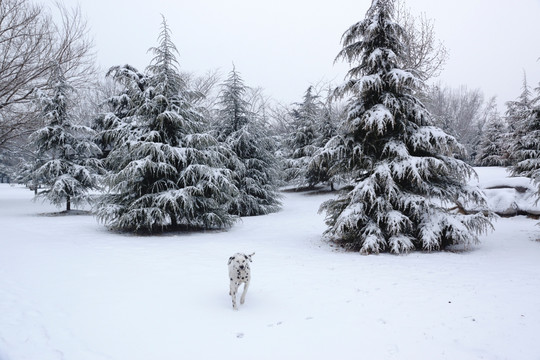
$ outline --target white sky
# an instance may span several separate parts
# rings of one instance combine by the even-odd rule
[[[266,94],[286,104],[299,101],[309,85],[325,80],[342,81],[348,68],[344,63],[334,63],[334,59],[340,48],[341,35],[349,26],[363,18],[371,0],[264,0],[135,0],[64,0],[67,6],[79,4],[90,25],[100,63],[104,68],[128,63],[142,70],[148,65],[150,58],[147,49],[156,45],[161,22],[161,13],[165,16],[172,31],[173,40],[180,53],[179,61],[183,70],[202,74],[209,70],[218,69],[225,75],[230,71],[233,62],[247,85],[264,87]],[[439,80],[452,86],[466,85],[470,88],[480,88],[487,97],[497,95],[499,104],[516,98],[521,90],[523,69],[527,72],[529,84],[536,88],[540,80],[540,20],[540,0],[408,0],[407,4],[414,13],[425,12],[428,18],[434,19],[437,36],[449,50],[450,55],[444,71]]]

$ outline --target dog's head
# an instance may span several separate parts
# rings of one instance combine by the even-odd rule
[[[255,254],[255,253],[248,255],[241,253],[237,253],[235,254],[229,258],[228,263],[229,266],[233,266],[234,268],[242,270],[250,268],[249,267],[249,263],[252,262],[252,256],[256,255]]]

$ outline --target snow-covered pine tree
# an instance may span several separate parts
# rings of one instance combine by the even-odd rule
[[[533,95],[527,82],[526,74],[524,72],[523,79],[522,92],[516,100],[507,102],[506,120],[508,124],[508,130],[509,136],[508,141],[510,148],[510,159],[513,166],[526,159],[523,150],[525,146],[522,141],[527,132],[527,120],[531,113],[533,105]]]
[[[305,93],[302,103],[296,104],[297,107],[291,111],[292,125],[290,133],[285,139],[286,151],[284,165],[284,177],[286,182],[298,188],[307,187],[313,187],[315,183],[310,182],[306,174],[309,162],[317,149],[315,143],[317,136],[317,127],[318,119],[321,114],[321,105],[317,95],[313,94],[313,87],[309,86]]]
[[[227,213],[228,204],[237,191],[231,180],[231,172],[222,166],[226,157],[219,142],[205,130],[202,116],[192,104],[185,83],[178,72],[177,50],[171,39],[169,28],[164,18],[156,47],[150,49],[154,56],[143,77],[131,67],[114,68],[111,76],[129,89],[126,101],[131,102],[120,122],[108,130],[115,143],[107,158],[107,163],[112,170],[106,178],[108,192],[101,199],[97,208],[97,217],[111,228],[126,231],[152,232],[179,229],[209,229],[224,228],[233,224],[235,217]]]
[[[98,187],[99,174],[103,171],[101,163],[97,158],[100,154],[100,148],[92,141],[96,133],[88,127],[79,125],[70,110],[70,97],[74,90],[67,82],[61,67],[57,65],[51,76],[50,83],[51,93],[43,91],[39,93],[39,101],[46,126],[37,130],[30,137],[31,146],[34,147],[39,157],[31,178],[40,180],[44,185],[44,189],[37,194],[37,198],[44,198],[60,208],[64,203],[67,211],[71,210],[71,205],[77,205],[90,202],[89,191]]]
[[[107,80],[112,82],[111,87],[116,86],[120,87],[120,94],[110,96],[103,102],[102,107],[106,109],[103,113],[98,114],[94,120],[92,126],[98,133],[97,142],[101,148],[104,157],[106,157],[112,148],[124,141],[126,134],[129,134],[135,125],[130,122],[135,119],[134,115],[137,109],[137,104],[142,104],[144,91],[147,86],[147,80],[146,76],[130,65],[111,67],[106,75]]]
[[[455,139],[431,124],[430,114],[415,96],[418,80],[412,73],[400,68],[402,52],[401,44],[402,28],[392,20],[394,0],[373,0],[365,19],[351,26],[342,36],[343,49],[337,56],[355,64],[348,73],[348,80],[336,90],[338,95],[350,94],[347,119],[342,125],[342,133],[333,138],[322,152],[317,155],[318,160],[332,164],[330,172],[337,176],[347,176],[351,181],[337,199],[330,200],[321,205],[321,210],[326,211],[328,228],[325,234],[332,240],[351,250],[367,253],[391,252],[402,253],[415,249],[438,250],[454,244],[474,244],[478,242],[478,233],[491,227],[490,219],[482,213],[468,214],[456,210],[470,203],[480,207],[485,205],[484,195],[477,189],[466,185],[467,178],[475,173],[473,169],[452,155],[463,150]]]
[[[475,162],[478,166],[508,166],[509,148],[507,144],[508,134],[506,124],[500,116],[495,116],[488,120],[488,121],[483,132]]]
[[[275,145],[273,140],[269,135],[255,114],[249,110],[250,105],[245,99],[246,88],[240,75],[233,66],[233,69],[224,83],[219,98],[219,110],[216,130],[218,139],[226,144],[235,154],[234,158],[229,159],[229,167],[233,174],[234,182],[240,193],[232,199],[229,206],[229,213],[240,216],[251,216],[262,215],[278,211],[281,205],[279,200],[280,196],[278,190],[278,164],[274,155]]]
[[[42,157],[49,157],[45,154],[40,155],[40,153],[36,150],[34,145],[34,149],[28,149],[27,148],[28,152],[25,157],[21,160],[17,166],[14,179],[16,183],[24,184],[37,195],[42,184],[39,176],[36,171],[43,163]]]
[[[529,101],[529,110],[523,112],[521,121],[519,122],[521,130],[521,134],[518,140],[515,132],[514,134],[515,141],[512,147],[512,154],[517,162],[510,168],[512,176],[523,176],[530,177],[540,184],[540,85],[536,90],[537,96]]]
[[[330,90],[329,91],[320,111],[320,116],[317,117],[317,122],[315,125],[316,132],[316,137],[314,141],[314,154],[308,161],[305,177],[309,185],[310,184],[329,183],[331,189],[334,190],[334,185],[332,181],[330,181],[331,177],[328,171],[331,164],[313,163],[313,156],[324,148],[329,140],[333,138],[337,133],[337,128],[342,119],[343,112],[336,105]]]

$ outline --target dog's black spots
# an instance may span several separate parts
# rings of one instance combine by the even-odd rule
[[[233,278],[230,278],[230,281],[233,281]]]

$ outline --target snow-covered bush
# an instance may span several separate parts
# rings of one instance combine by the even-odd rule
[[[540,209],[537,202],[536,188],[531,179],[524,177],[509,177],[511,178],[493,179],[480,183],[479,187],[483,190],[486,195],[488,205],[490,209],[498,215],[505,216],[528,215],[536,216],[540,215]]]

